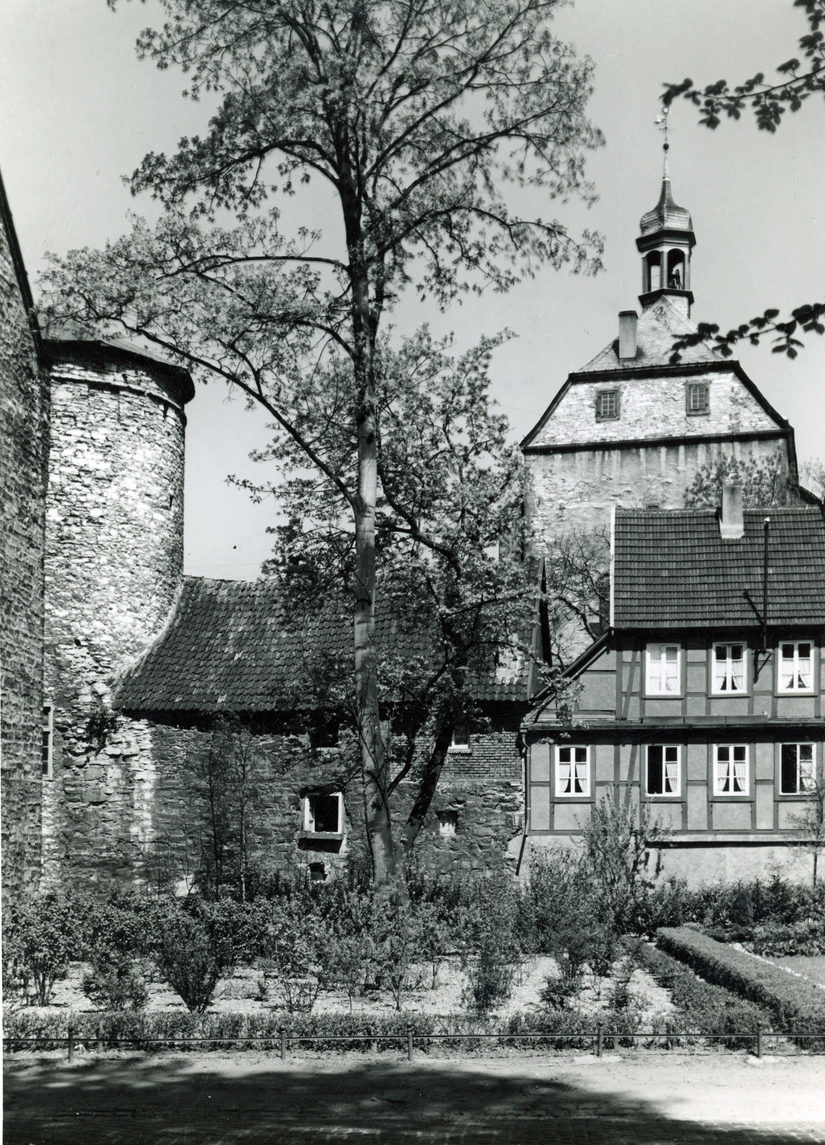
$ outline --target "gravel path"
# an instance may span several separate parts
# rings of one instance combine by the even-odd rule
[[[297,1057],[282,1063],[258,1052],[233,1054],[93,1057],[68,1064],[64,1059],[9,1054],[5,1064],[5,1141],[7,1145],[276,1145],[318,1145],[352,1140],[377,1145],[553,1145],[606,1142],[616,1145],[751,1145],[789,1145],[799,1141],[825,1143],[825,1058],[747,1059],[742,1055],[715,1053],[704,1056],[643,1054],[597,1059],[586,1056],[525,1054],[483,1059],[418,1059],[410,1064],[382,1057]]]

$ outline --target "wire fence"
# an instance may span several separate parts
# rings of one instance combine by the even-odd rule
[[[612,1031],[598,1021],[591,1034],[546,1031],[536,1032],[417,1032],[409,1025],[403,1032],[332,1035],[327,1033],[295,1034],[284,1028],[277,1031],[276,1036],[239,1034],[226,1037],[212,1035],[150,1038],[145,1036],[131,1038],[108,1034],[100,1023],[93,1037],[79,1038],[75,1028],[69,1024],[65,1037],[4,1035],[3,1042],[5,1052],[25,1048],[65,1048],[68,1060],[72,1061],[77,1052],[135,1049],[179,1047],[208,1049],[269,1048],[284,1061],[290,1050],[320,1044],[361,1044],[374,1053],[383,1044],[397,1045],[409,1061],[413,1060],[416,1048],[426,1051],[432,1043],[494,1041],[500,1045],[512,1046],[524,1043],[579,1043],[579,1048],[589,1048],[598,1059],[607,1050],[648,1042],[646,1049],[670,1050],[703,1043],[721,1043],[745,1048],[757,1058],[761,1058],[768,1047],[773,1051],[792,1042],[809,1053],[825,1054],[825,1032],[779,1031],[758,1027],[749,1031],[718,1033],[703,1031]]]

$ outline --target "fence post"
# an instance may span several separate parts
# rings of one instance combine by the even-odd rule
[[[74,1052],[74,1027],[69,1024],[67,1031],[67,1054],[69,1062],[73,1060]]]
[[[667,1050],[673,1049],[672,1048],[671,1026],[669,1022],[666,1022],[665,1027],[665,1046]]]
[[[102,1023],[98,1022],[96,1032],[96,1051],[98,1054],[102,1053],[103,1036],[102,1027]]]
[[[601,1020],[598,1020],[596,1028],[596,1057],[602,1057],[603,1037],[603,1024]]]
[[[407,1057],[410,1062],[413,1058],[413,1026],[408,1024],[406,1029],[407,1049]]]
[[[757,1022],[756,1033],[756,1058],[762,1058],[762,1030],[761,1023]]]
[[[378,1044],[374,1034],[374,1029],[370,1026],[366,1026],[366,1032],[369,1038],[369,1048],[372,1053],[376,1053]]]
[[[286,1049],[286,1032],[284,1028],[280,1026],[279,1031],[279,1052],[281,1061],[285,1059]]]

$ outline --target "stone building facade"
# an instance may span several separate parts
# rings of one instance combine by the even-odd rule
[[[0,538],[0,768],[2,776],[2,852],[4,896],[23,894],[37,885],[40,857],[40,806],[42,741],[44,720],[43,667],[44,584],[43,575],[45,501],[48,447],[49,391],[41,359],[41,343],[25,271],[3,185],[0,180],[0,520],[3,529]]]
[[[553,545],[583,530],[607,530],[612,506],[680,508],[696,472],[725,455],[756,462],[775,461],[792,486],[798,481],[793,429],[771,406],[737,362],[723,359],[704,341],[682,347],[674,361],[674,341],[698,333],[689,316],[693,295],[689,287],[694,232],[689,212],[675,204],[666,172],[658,205],[642,217],[638,244],[642,257],[641,316],[634,310],[621,312],[615,338],[594,358],[568,378],[522,445],[529,480],[527,512],[537,547],[552,555]]]

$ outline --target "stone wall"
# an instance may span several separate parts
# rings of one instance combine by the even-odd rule
[[[788,439],[777,431],[777,436],[728,441],[698,442],[686,441],[667,444],[603,447],[545,453],[527,453],[525,461],[529,473],[527,515],[536,544],[549,550],[553,540],[570,534],[600,530],[609,533],[611,506],[616,504],[626,508],[641,508],[654,505],[666,509],[684,507],[684,495],[698,470],[714,463],[724,454],[758,463],[769,460],[779,454],[785,472],[789,473]]]
[[[43,715],[43,572],[45,485],[48,456],[48,390],[38,357],[38,347],[27,313],[27,289],[0,185],[0,522],[0,765],[2,769],[2,838],[3,894],[6,900],[36,886],[39,873],[40,827],[41,742]]]
[[[43,856],[45,881],[52,882],[74,870],[96,870],[105,875],[127,877],[147,840],[155,785],[149,728],[141,724],[117,725],[110,708],[110,686],[117,671],[141,651],[164,624],[181,580],[183,551],[184,389],[178,373],[152,361],[90,343],[50,343],[53,414],[46,525],[46,696],[54,705],[53,777],[43,782]]]
[[[77,815],[73,807],[96,817],[97,830],[91,832],[81,819],[68,819],[62,873],[87,880],[141,881],[151,885],[190,889],[205,860],[211,864],[209,776],[216,777],[217,803],[233,806],[228,833],[237,841],[240,818],[237,809],[237,766],[229,777],[220,778],[221,761],[209,752],[244,753],[249,765],[247,848],[254,877],[265,881],[303,869],[320,878],[332,877],[350,863],[368,863],[360,779],[352,762],[354,743],[344,738],[336,747],[312,748],[306,736],[239,724],[230,732],[214,732],[205,721],[141,722],[118,714],[96,748],[89,748],[66,769],[62,786],[67,802],[66,816]],[[413,849],[416,868],[430,872],[488,870],[515,865],[523,832],[523,767],[516,745],[518,713],[506,717],[496,715],[492,730],[472,737],[469,751],[450,752],[429,815]],[[344,811],[342,838],[318,839],[303,830],[302,797],[318,790],[343,791]],[[392,804],[397,838],[415,794],[413,784],[401,785]],[[238,857],[229,847],[226,874]]]

